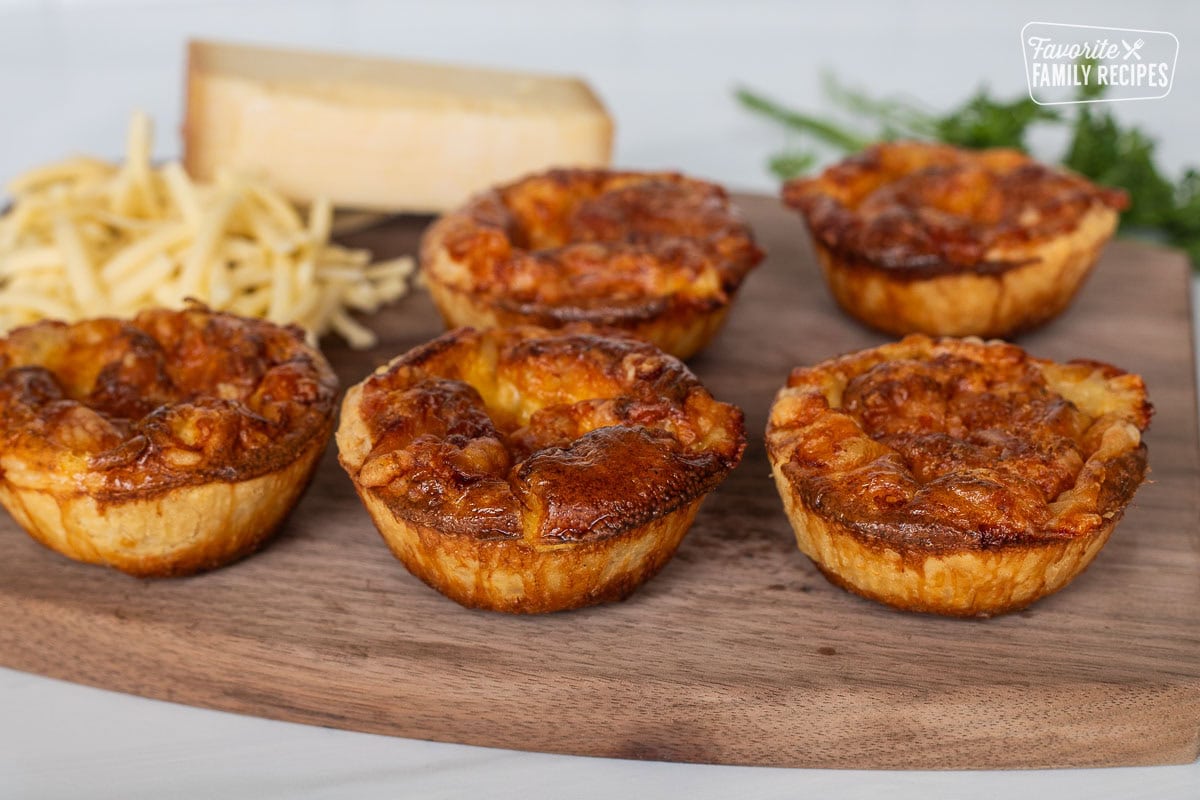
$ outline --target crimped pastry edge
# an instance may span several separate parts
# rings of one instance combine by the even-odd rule
[[[605,320],[603,312],[596,313],[595,323],[616,327],[640,339],[650,342],[669,354],[683,360],[688,360],[705,348],[718,334],[736,297],[736,289],[725,304],[692,304],[684,307],[670,308],[656,314],[639,315],[618,321]],[[543,312],[523,312],[503,307],[483,294],[466,291],[441,280],[439,268],[422,268],[422,275],[435,305],[447,328],[468,327],[484,329],[522,325],[534,325],[551,328],[561,327],[564,323],[547,310]],[[451,259],[441,247],[432,258],[434,262]],[[579,321],[590,322],[585,316]]]
[[[799,548],[831,582],[858,595],[902,610],[962,617],[988,617],[1019,610],[1065,587],[1089,565],[1104,546],[1123,513],[1123,509],[1087,535],[1037,543],[1019,543],[994,549],[925,553],[904,552],[892,546],[867,544],[852,528],[809,509],[783,473],[782,465],[772,462],[772,473]]]
[[[490,540],[451,534],[396,517],[379,498],[355,485],[356,490],[388,547],[409,572],[440,593],[465,607],[513,613],[532,614],[569,610],[625,599],[666,565],[687,533],[704,498],[699,498],[659,518],[606,539],[548,547],[535,547],[520,539]]]
[[[953,336],[1007,337],[1040,326],[1061,314],[1070,304],[1092,270],[1117,225],[1118,213],[1106,207],[1093,207],[1071,231],[1018,252],[997,254],[997,258],[1013,260],[1018,265],[991,275],[968,270],[938,273],[927,276],[910,276],[834,251],[813,235],[812,242],[824,279],[839,306],[856,319],[878,330],[897,335],[913,333]]]
[[[321,435],[313,438],[306,449],[290,463],[262,476],[235,482],[210,481],[141,496],[136,490],[99,501],[87,494],[0,478],[0,502],[34,540],[66,557],[86,563],[110,566],[134,577],[178,577],[221,567],[254,552],[280,527],[305,490],[328,443],[332,429],[331,419]]]

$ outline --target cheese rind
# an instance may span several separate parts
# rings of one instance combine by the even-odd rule
[[[435,212],[454,207],[478,190],[553,166],[606,166],[611,158],[613,122],[586,83],[576,79],[439,65],[192,41],[189,47],[186,118],[184,125],[185,165],[194,178],[212,180],[220,169],[261,177],[299,203],[325,196],[337,206],[385,211]]]

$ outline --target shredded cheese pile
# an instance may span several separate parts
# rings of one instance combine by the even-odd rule
[[[147,307],[180,308],[191,297],[214,309],[303,326],[312,340],[332,329],[356,348],[374,345],[376,335],[351,317],[349,311],[371,312],[405,294],[415,263],[410,256],[372,264],[370,252],[331,245],[332,207],[326,200],[312,203],[306,221],[280,193],[257,181],[223,174],[214,185],[195,184],[176,161],[157,167],[151,163],[152,131],[150,120],[140,112],[133,117],[124,165],[86,157],[77,157],[29,171],[7,185],[13,204],[0,219],[0,332],[47,317],[68,321],[101,316],[128,317]]]

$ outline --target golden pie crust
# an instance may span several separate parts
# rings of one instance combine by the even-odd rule
[[[336,437],[341,461],[388,546],[414,575],[464,606],[531,614],[575,608],[624,598],[666,564],[689,527],[702,500],[739,463],[744,447],[743,417],[736,407],[716,401],[680,361],[625,334],[523,327],[490,330],[456,329],[393,360],[347,392]]]
[[[254,551],[281,523],[303,491],[331,435],[337,380],[319,352],[305,344],[301,330],[214,312],[197,305],[183,311],[147,310],[131,321],[101,318],[69,325],[51,320],[15,330],[0,342],[0,502],[33,538],[71,559],[110,566],[140,577],[179,576],[217,567]]]
[[[898,142],[878,144],[830,168],[817,177],[791,180],[783,188],[783,200],[805,216],[820,267],[839,306],[862,322],[896,336],[917,332],[934,335],[1008,337],[1049,321],[1068,306],[1090,272],[1129,201],[1123,192],[1096,186],[1078,175],[1041,164],[1018,151],[1007,149],[966,150],[936,143]]]
[[[745,276],[763,259],[750,231],[720,186],[671,173],[648,173],[560,168],[482,193],[461,208],[438,219],[422,237],[421,260],[424,279],[447,326],[500,327],[527,323],[553,329],[577,322],[622,329],[684,360],[701,350],[716,335]]]
[[[1141,377],[1092,360],[1058,363],[1034,358],[1009,343],[911,336],[902,341],[794,370],[772,406],[765,439],[773,473],[799,545],[831,581],[861,595],[902,609],[960,616],[986,616],[1017,610],[1065,586],[1091,562],[1108,538],[1147,472],[1147,450],[1141,438],[1152,412]]]

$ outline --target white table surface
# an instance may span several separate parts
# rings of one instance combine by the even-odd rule
[[[182,43],[191,34],[583,74],[600,90],[618,122],[617,162],[634,167],[674,166],[739,188],[771,191],[774,184],[761,168],[766,154],[784,142],[782,133],[741,113],[729,99],[730,86],[743,81],[803,106],[820,108],[818,70],[831,67],[850,82],[912,95],[936,107],[952,103],[986,80],[1003,96],[1025,86],[1016,33],[1031,20],[1172,30],[1183,41],[1174,93],[1163,101],[1121,104],[1118,113],[1160,137],[1163,161],[1171,170],[1200,160],[1195,148],[1200,57],[1189,49],[1200,40],[1200,3],[1022,2],[983,5],[934,0],[905,4],[839,2],[818,9],[787,2],[536,2],[496,3],[474,0],[440,3],[322,2],[0,2],[0,180],[69,152],[119,153],[129,111],[143,107],[160,121],[159,155],[178,153]],[[738,797],[936,797],[1200,798],[1200,762],[1181,767],[1007,772],[875,772],[717,767],[565,757],[423,742],[283,723],[147,700],[0,669],[0,798],[363,798],[484,796],[489,798]],[[1036,142],[1050,156],[1062,142],[1047,135]]]

